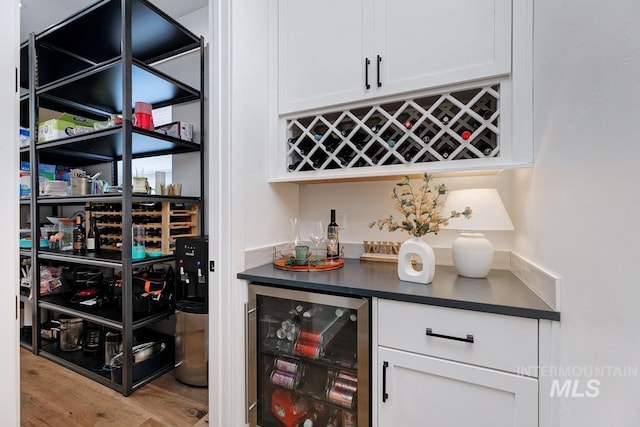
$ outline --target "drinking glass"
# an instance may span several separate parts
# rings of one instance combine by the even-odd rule
[[[324,225],[322,221],[314,221],[311,225],[311,230],[310,228],[309,236],[315,247],[317,254],[320,243],[325,240],[325,230]]]

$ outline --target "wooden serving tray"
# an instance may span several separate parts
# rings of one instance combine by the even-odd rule
[[[308,264],[304,265],[286,265],[286,262],[289,257],[281,257],[277,258],[274,258],[273,265],[277,268],[285,270],[294,271],[327,271],[334,270],[340,268],[344,266],[344,260],[340,258],[341,259],[329,259],[323,258],[324,263],[315,265]]]

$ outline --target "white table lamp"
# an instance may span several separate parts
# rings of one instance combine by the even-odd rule
[[[482,278],[486,277],[492,266],[494,250],[491,243],[480,231],[514,230],[513,225],[497,190],[491,188],[450,191],[441,212],[442,216],[449,215],[451,211],[463,211],[468,205],[472,210],[472,216],[468,219],[461,217],[449,219],[449,225],[443,228],[461,231],[459,235],[452,244],[452,253],[454,265],[459,275],[472,278]]]

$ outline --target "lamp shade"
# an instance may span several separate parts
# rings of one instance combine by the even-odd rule
[[[472,211],[472,216],[468,219],[463,216],[449,220],[449,225],[442,227],[444,229],[467,231],[514,230],[513,225],[497,190],[493,188],[481,188],[477,189],[454,190],[448,193],[445,203],[440,212],[444,216],[449,216],[451,211],[463,211],[466,207],[470,207]]]

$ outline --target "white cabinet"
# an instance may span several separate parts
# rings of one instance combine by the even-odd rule
[[[378,413],[378,426],[412,426],[431,425],[441,427],[456,427],[479,426],[504,427],[510,426],[527,427],[537,427],[537,380],[512,374],[402,351],[378,347],[379,372]],[[387,393],[386,397],[382,397],[383,391]]]
[[[533,427],[538,425],[538,379],[518,374],[518,368],[538,366],[538,320],[386,300],[378,300],[377,396],[379,425],[417,425],[460,426],[478,425],[497,427],[506,426]]]
[[[308,0],[279,0],[279,112],[283,114],[451,84],[508,74],[511,69],[511,0],[470,0],[451,2],[428,0],[331,0],[320,2]]]
[[[373,39],[372,35],[373,9],[369,4],[371,0],[280,0],[278,4],[279,8],[278,36],[279,48],[279,113],[288,113],[328,105],[332,105],[366,97],[368,93],[365,83],[364,51],[372,49]]]

